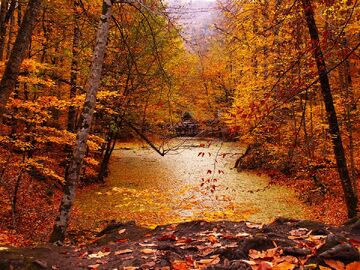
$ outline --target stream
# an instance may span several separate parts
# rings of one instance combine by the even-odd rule
[[[211,221],[225,219],[236,221],[246,220],[263,223],[267,223],[280,216],[295,218],[304,218],[309,217],[310,209],[298,200],[295,192],[286,187],[275,185],[269,185],[269,178],[248,172],[238,172],[233,167],[236,160],[244,150],[238,143],[187,138],[183,140],[177,139],[172,140],[167,146],[174,149],[163,157],[142,142],[133,142],[119,143],[114,151],[110,165],[110,172],[105,184],[91,188],[86,188],[78,192],[75,204],[76,218],[72,224],[79,228],[88,229],[100,228],[107,220],[127,221],[134,220],[137,224],[153,228],[157,225],[173,223],[198,219],[203,219]]]

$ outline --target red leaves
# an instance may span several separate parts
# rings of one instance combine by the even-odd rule
[[[194,266],[195,262],[195,261],[192,256],[186,256],[185,260],[187,265],[192,266]]]
[[[99,269],[100,264],[96,264],[92,265],[88,265],[88,269],[95,270]]]
[[[258,270],[271,270],[272,268],[272,264],[266,261],[262,261],[259,265]]]
[[[211,244],[215,244],[219,242],[219,241],[215,235],[210,235],[209,234],[208,239]]]
[[[187,262],[185,261],[174,261],[172,264],[172,268],[175,270],[186,270],[188,269],[187,264]]]
[[[129,249],[122,249],[124,250],[119,250],[114,253],[114,255],[119,255],[128,254],[133,252],[133,250]]]
[[[128,239],[119,239],[115,241],[118,243],[124,243],[128,242]]]
[[[167,240],[173,241],[177,241],[178,238],[172,233],[167,233],[169,234],[165,234],[163,235],[159,238],[156,240],[163,241],[169,241]]]
[[[360,262],[354,262],[352,263],[351,263],[346,266],[346,270],[356,270],[360,269]]]
[[[177,243],[183,243],[188,244],[194,241],[195,241],[195,240],[189,237],[181,237],[178,241],[177,239]]]
[[[197,156],[200,157],[198,156],[204,157],[206,153],[204,152],[199,152]],[[208,151],[208,156],[210,157],[213,155],[209,152]]]

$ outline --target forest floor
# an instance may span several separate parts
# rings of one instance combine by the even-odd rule
[[[311,208],[312,213],[311,214],[310,219],[333,225],[340,225],[347,221],[347,209],[344,200],[343,190],[340,182],[338,178],[337,170],[333,169],[322,173],[320,182],[315,184],[313,179],[305,174],[300,174],[297,176],[287,176],[278,171],[266,170],[261,172],[261,173],[271,177],[271,183],[269,184],[286,186],[295,191],[299,199]],[[357,180],[357,186],[358,196],[360,199],[360,177]]]
[[[69,241],[62,247],[45,244],[57,211],[57,204],[61,194],[56,192],[52,196],[51,200],[47,197],[37,197],[21,196],[17,229],[12,229],[11,207],[5,197],[0,196],[0,217],[0,269],[157,269],[300,269],[294,267],[307,266],[303,269],[318,269],[316,265],[321,265],[320,269],[360,269],[359,264],[351,263],[359,260],[360,234],[360,223],[340,227],[346,220],[346,207],[343,202],[342,191],[335,171],[329,171],[321,177],[321,187],[317,186],[312,179],[305,177],[289,177],[274,171],[257,171],[259,175],[264,174],[271,177],[270,186],[277,185],[290,187],[302,201],[308,204],[313,211],[308,218],[319,222],[278,219],[267,225],[245,222],[216,221],[212,222],[198,221],[160,226],[153,230],[136,226],[135,223],[111,224],[101,233],[96,236],[97,232],[78,229],[69,232]],[[31,188],[39,191],[42,187],[29,181],[23,183],[25,193]],[[98,183],[79,189],[80,193],[99,188]],[[73,219],[80,219],[75,210]],[[25,247],[15,249],[9,246]],[[49,200],[48,204],[40,202]]]
[[[0,250],[0,270],[21,269],[123,269],[127,270],[140,269],[178,270],[195,269],[276,269],[280,270],[291,269],[319,269],[323,270],[338,269],[351,270],[360,269],[360,220],[351,225],[336,227],[327,226],[319,222],[279,218],[270,224],[264,225],[246,222],[235,222],[223,221],[215,222],[195,221],[158,227],[153,230],[139,227],[132,222],[123,224],[117,223],[110,224],[100,233],[95,238],[80,242],[75,238],[65,246],[48,245],[34,248],[6,249]]]

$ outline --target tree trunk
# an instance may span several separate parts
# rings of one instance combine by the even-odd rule
[[[5,20],[8,7],[8,0],[1,0],[0,3],[1,3],[0,12],[0,61],[4,60],[3,59],[3,50],[5,42],[6,28]]]
[[[108,170],[108,166],[110,159],[111,156],[116,144],[117,136],[118,133],[116,132],[110,132],[106,146],[106,149],[103,157],[101,163],[97,179],[98,179],[99,182],[104,182],[104,178],[107,176]]]
[[[65,235],[71,210],[75,196],[76,187],[79,179],[84,157],[86,152],[87,145],[86,144],[89,134],[91,125],[93,118],[93,114],[96,103],[96,96],[100,81],[106,46],[110,21],[111,17],[112,4],[111,0],[104,0],[102,14],[100,20],[94,52],[94,56],[91,68],[86,97],[80,119],[81,124],[77,136],[76,141],[70,162],[69,170],[64,189],[64,194],[62,198],[59,211],[59,215],[56,220],[50,239],[50,242],[63,242]]]
[[[9,58],[11,50],[13,39],[14,30],[15,24],[15,20],[14,11],[10,18],[8,34],[7,42],[5,59],[7,60]]]
[[[78,60],[77,61],[78,55],[78,48],[80,40],[79,15],[80,15],[77,9],[79,5],[79,0],[74,0],[73,5],[73,20],[74,26],[73,33],[72,56],[71,68],[70,81],[70,93],[69,97],[71,102],[71,99],[76,97],[77,88],[77,84]],[[76,112],[75,107],[70,105],[69,107],[68,114],[67,130],[73,133],[75,132],[77,127],[76,116]],[[72,151],[72,147],[66,144],[65,151],[67,154],[67,161],[71,160]],[[68,161],[65,170],[65,180],[67,178],[69,167]]]
[[[5,39],[7,28],[7,26],[13,14],[16,7],[16,0],[12,0],[10,3],[6,0],[2,0],[4,1],[1,1],[1,15],[0,34],[0,61],[4,60],[4,57]]]
[[[76,97],[77,87],[77,83],[78,61],[78,49],[80,38],[79,17],[79,13],[77,9],[79,5],[79,0],[74,0],[74,12],[73,18],[74,28],[73,33],[72,56],[71,70],[70,81],[70,99],[74,98]],[[68,121],[67,130],[71,132],[75,132],[76,128],[76,114],[74,105],[69,107],[68,116]]]
[[[351,179],[353,186],[354,192],[357,197],[357,180],[355,160],[354,153],[354,142],[352,118],[352,110],[354,106],[354,97],[352,87],[352,78],[350,72],[350,61],[348,58],[344,63],[341,69],[343,74],[338,77],[343,77],[341,84],[342,90],[345,91],[345,97],[346,101],[345,106],[345,120],[349,138],[349,153],[350,163]],[[342,45],[342,56],[345,57],[346,55],[346,51],[348,47],[348,42],[345,33],[341,43]]]
[[[34,28],[36,19],[39,13],[41,6],[42,0],[30,0],[26,10],[25,16],[17,35],[17,37],[8,61],[2,78],[0,84],[0,117],[1,117],[5,109],[8,100],[16,85],[17,80],[21,65],[25,57],[26,51],[30,44],[31,40],[32,32]]]
[[[22,4],[20,0],[17,0],[17,23],[20,28],[22,21]]]
[[[336,112],[334,105],[326,66],[323,54],[321,49],[318,31],[314,16],[313,8],[310,0],[302,0],[302,5],[304,12],[311,39],[311,43],[313,47],[313,53],[317,66],[321,89],[322,94],[324,101],[330,133],[331,135],[333,147],[335,157],[338,171],[345,197],[347,207],[348,217],[353,219],[357,214],[357,208],[358,200],[352,187],[352,183],[350,179],[340,132]]]

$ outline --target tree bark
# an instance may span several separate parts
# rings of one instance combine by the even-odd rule
[[[16,0],[12,0],[10,3],[6,0],[2,0],[1,3],[1,12],[0,35],[0,60],[1,62],[4,58],[5,39],[7,28],[7,26],[13,14],[16,7]]]
[[[327,69],[326,65],[320,44],[318,29],[315,21],[313,8],[310,0],[302,0],[302,5],[304,12],[311,39],[311,43],[313,48],[313,52],[317,67],[321,89],[327,115],[327,119],[332,140],[333,148],[339,175],[344,193],[348,216],[350,218],[357,216],[357,208],[358,200],[355,194],[349,174],[345,155],[340,132],[336,112],[333,101],[333,98],[329,81]]]
[[[0,3],[1,4],[0,11],[0,61],[4,60],[3,59],[3,50],[5,42],[6,29],[6,25],[5,20],[6,22],[6,16],[8,8],[8,0],[1,0]]]
[[[80,40],[79,16],[79,13],[77,9],[79,5],[79,0],[74,0],[74,13],[73,17],[74,27],[73,33],[72,56],[71,70],[70,81],[70,99],[74,98],[76,97],[77,87],[77,83],[78,61],[78,48]],[[69,107],[68,116],[68,121],[67,130],[71,132],[75,132],[76,128],[76,113],[74,105]]]
[[[339,77],[343,79],[341,83],[342,90],[345,92],[345,100],[346,98],[345,107],[345,122],[348,133],[349,141],[349,151],[350,165],[351,179],[353,186],[354,192],[357,197],[357,180],[356,167],[354,153],[354,141],[352,111],[355,103],[354,100],[354,96],[352,88],[352,78],[350,72],[350,61],[348,58],[341,67],[340,71],[342,71]],[[344,33],[341,43],[342,47],[341,52],[342,52],[342,56],[344,59],[346,55],[346,51],[348,47],[348,42],[347,38]]]
[[[71,210],[75,196],[76,187],[79,179],[84,157],[86,152],[87,145],[86,144],[89,134],[91,125],[93,118],[93,114],[96,103],[96,96],[100,82],[109,28],[109,23],[111,18],[112,4],[111,0],[103,0],[103,8],[98,30],[94,55],[89,78],[86,97],[80,119],[81,124],[77,134],[76,140],[70,163],[68,175],[64,189],[64,194],[62,198],[59,211],[59,215],[56,220],[50,239],[50,242],[63,242],[65,235]]]
[[[112,132],[110,131],[109,133],[108,140],[106,144],[106,147],[104,155],[102,159],[98,175],[97,180],[100,182],[104,182],[104,178],[107,176],[108,170],[108,166],[110,159],[111,156],[116,144],[118,131]]]
[[[15,19],[14,12],[13,12],[10,17],[9,27],[8,31],[8,35],[6,47],[6,51],[4,48],[4,50],[3,54],[5,54],[5,58],[3,55],[2,57],[7,60],[9,57],[11,50],[13,39],[14,30],[15,24]],[[3,41],[5,42],[5,38]],[[4,44],[3,46],[5,46]],[[6,55],[5,53],[6,52]]]
[[[30,0],[26,10],[25,16],[18,32],[17,37],[12,50],[8,61],[2,78],[0,84],[0,117],[1,117],[5,109],[8,100],[11,94],[15,88],[17,80],[21,65],[25,57],[26,51],[30,44],[31,40],[32,32],[34,28],[37,17],[40,11],[41,7],[42,0]]]

